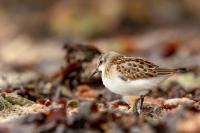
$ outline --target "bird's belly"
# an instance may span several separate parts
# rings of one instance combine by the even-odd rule
[[[119,78],[107,79],[103,79],[103,83],[105,86],[107,88],[114,93],[116,93],[122,95],[138,95],[138,96],[147,94],[149,91],[150,90],[155,88],[163,79],[162,80],[159,76],[159,78],[144,79],[129,81],[125,81]]]

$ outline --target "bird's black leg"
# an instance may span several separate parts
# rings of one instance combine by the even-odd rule
[[[140,98],[137,99],[135,103],[135,108],[134,113],[135,111],[138,116],[141,112],[143,107],[144,97],[151,93],[151,89],[149,92],[148,90],[148,93],[144,95],[141,95]]]
[[[143,96],[139,96],[141,97],[137,99],[135,103],[135,111],[138,116],[141,112],[143,105],[144,100],[144,96],[142,95]]]
[[[140,105],[140,109],[141,111],[143,107],[144,97],[146,97],[142,95],[141,97],[140,95],[140,101],[141,99]]]

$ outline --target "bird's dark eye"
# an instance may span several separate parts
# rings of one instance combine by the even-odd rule
[[[101,65],[103,62],[101,59],[99,63]]]

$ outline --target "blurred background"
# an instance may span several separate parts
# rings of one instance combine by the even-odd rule
[[[96,46],[103,52],[111,50],[129,54],[147,57],[160,64],[176,67],[181,66],[199,66],[200,36],[200,0],[194,0],[136,0],[86,0],[82,1],[76,0],[21,0],[20,2],[16,0],[0,0],[0,64],[5,70],[5,65],[9,63],[9,68],[11,64],[15,66],[31,66],[37,64],[36,66],[41,72],[46,73],[57,70],[63,63],[63,58],[64,52],[62,49],[62,45],[68,41],[74,41],[84,43],[88,43]],[[44,67],[48,64],[48,69]]]
[[[67,38],[71,39],[72,38],[82,38],[87,39],[112,36],[122,34],[128,34],[146,30],[146,29],[164,27],[175,27],[189,24],[190,23],[192,27],[194,23],[195,24],[199,24],[200,18],[200,2],[197,0],[166,0],[168,1],[160,0],[100,0],[102,1],[94,0],[88,0],[84,1],[74,0],[42,0],[44,1],[36,0],[24,0],[20,1],[14,0],[9,0],[5,1],[1,0],[0,3],[0,20],[1,32],[0,34],[2,38],[11,34],[26,34],[32,37],[39,38],[58,37],[66,39]]]

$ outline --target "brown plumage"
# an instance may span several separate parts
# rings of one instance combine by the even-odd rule
[[[150,62],[145,59],[136,57],[130,57],[120,56],[122,55],[112,58],[112,59],[108,65],[111,67],[107,67],[107,73],[109,73],[110,69],[112,69],[113,66],[116,66],[116,70],[120,73],[120,78],[122,78],[124,80],[129,80],[144,79],[151,78],[159,76],[170,75],[179,72],[180,69],[173,69],[161,68],[157,65],[153,64],[155,63]]]

